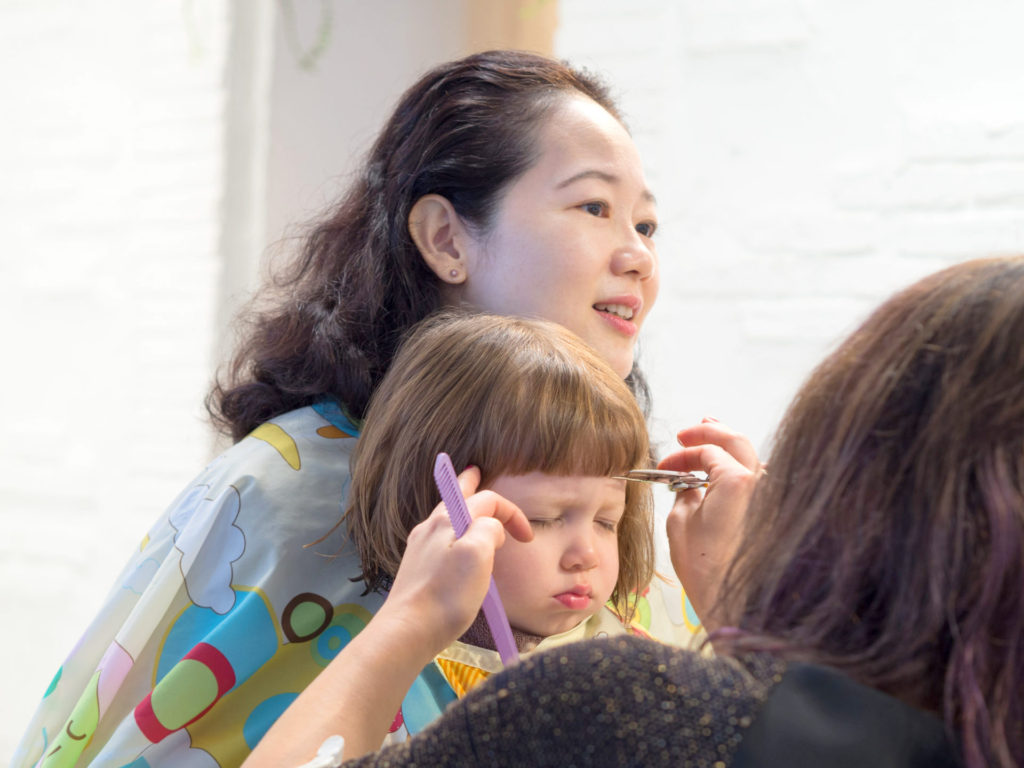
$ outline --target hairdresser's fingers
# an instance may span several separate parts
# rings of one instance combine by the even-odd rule
[[[493,491],[485,490],[472,495],[467,500],[467,505],[476,525],[476,521],[482,522],[486,518],[490,518],[496,521],[511,535],[519,541],[530,541],[533,537],[533,531],[527,518],[517,505]]]
[[[713,605],[721,577],[732,558],[742,527],[748,503],[761,472],[752,470],[740,462],[726,449],[713,443],[684,448],[664,460],[661,466],[684,470],[700,469],[708,473],[709,486],[702,495],[693,491],[679,492],[667,521],[667,530],[673,566],[698,615],[706,622],[708,609]]]
[[[470,465],[463,470],[458,476],[458,482],[461,490],[464,497],[468,497],[475,493],[479,486],[481,478],[481,473],[479,468],[474,465]]]
[[[714,482],[718,476],[728,474],[748,474],[754,471],[751,468],[739,461],[727,450],[717,445],[706,444],[688,445],[664,457],[658,464],[658,469],[668,469],[686,472],[697,471],[707,472],[710,482]]]
[[[714,489],[721,495],[728,495],[730,486],[737,478],[749,475],[750,471],[727,451],[715,445],[699,445],[690,447],[685,447],[665,457],[657,466],[661,469],[668,469],[687,472],[692,471],[702,471],[708,473],[709,485],[707,491]],[[705,488],[678,491],[675,504],[677,512],[683,510],[694,514],[704,502],[706,495]]]
[[[674,571],[699,618],[706,624],[710,607],[714,602],[722,572],[721,555],[718,547],[709,545],[700,532],[693,532],[689,524],[693,517],[687,511],[679,515],[680,500],[666,520],[666,531],[669,544],[670,558]]]
[[[705,623],[713,626],[712,611],[722,576],[734,554],[751,494],[763,468],[751,443],[745,436],[712,419],[705,419],[699,424],[681,430],[677,436],[682,448],[661,461],[658,468],[682,471],[703,471],[708,474],[709,484],[706,490],[691,490],[679,492],[666,524],[672,563],[694,608]]]
[[[666,457],[658,464],[659,468],[680,471],[704,471],[709,475],[709,485],[708,492],[716,494],[719,498],[736,493],[743,508],[753,485],[764,470],[750,441],[743,435],[710,418],[706,418],[701,424],[681,430],[678,435],[682,448]],[[705,501],[705,493],[700,490],[689,490],[678,493],[677,505],[691,512],[698,510]]]
[[[744,435],[711,418],[706,418],[699,424],[684,428],[677,433],[677,440],[682,446],[687,447],[709,444],[716,445],[728,452],[734,459],[751,470],[757,471],[761,468],[761,464],[753,445],[749,439]],[[686,471],[692,471],[701,467],[691,467]]]
[[[704,501],[707,489],[703,488],[694,488],[692,489],[684,489],[677,491],[675,500],[673,503],[672,514],[695,514],[700,508]]]
[[[718,509],[707,515],[701,515],[703,504],[695,511],[680,498],[665,522],[671,563],[682,586],[694,609],[706,627],[711,625],[710,617],[712,607],[715,603],[722,577],[735,552],[737,534],[740,527],[728,513]],[[705,501],[710,507],[712,502]]]
[[[683,491],[677,494],[677,503],[672,512],[686,511],[692,514],[699,512],[706,516],[714,514],[724,516],[725,520],[711,520],[706,522],[722,522],[741,519],[758,479],[764,471],[760,467],[755,471],[737,461],[730,452],[716,445],[706,444],[682,449],[663,460],[658,467],[689,471],[697,469],[707,472],[709,485],[703,494],[692,491]]]
[[[685,446],[666,456],[658,464],[658,469],[668,469],[686,472],[701,471],[708,473],[709,477],[714,473],[732,471],[750,471],[745,465],[735,459],[731,453],[718,446],[710,444],[698,444]]]
[[[533,536],[532,529],[526,517],[517,506],[503,497],[490,491],[476,493],[481,479],[481,473],[478,467],[470,464],[458,477],[460,488],[466,500],[472,518],[489,517],[497,519],[515,539],[522,541],[531,540]]]
[[[493,566],[494,551],[506,534],[499,521],[492,517],[473,523],[461,539],[456,539],[444,506],[439,504],[429,517],[413,528],[409,533],[404,554],[385,604],[389,614],[401,616],[421,627],[423,641],[436,652],[458,637],[469,626],[479,609],[488,586]]]

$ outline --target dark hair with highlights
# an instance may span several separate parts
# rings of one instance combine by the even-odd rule
[[[458,470],[472,463],[481,469],[483,489],[500,475],[519,475],[536,471],[556,475],[608,476],[650,464],[650,450],[644,417],[627,385],[591,348],[565,328],[549,321],[447,311],[422,322],[402,345],[390,370],[371,400],[364,429],[352,455],[352,481],[345,517],[349,534],[358,548],[368,589],[376,589],[397,572],[409,533],[441,500],[432,478],[436,454],[447,451]],[[644,590],[653,576],[653,511],[650,490],[643,483],[627,483],[625,512],[618,525],[619,573],[612,598],[627,621],[632,610],[630,594]]]
[[[466,221],[484,233],[505,189],[536,161],[536,134],[550,110],[568,93],[588,96],[622,121],[604,85],[593,76],[541,55],[514,51],[488,51],[447,63],[428,72],[403,95],[343,199],[309,234],[297,260],[265,289],[260,310],[253,307],[243,321],[243,336],[223,379],[217,382],[207,398],[207,408],[218,427],[238,440],[271,417],[329,396],[356,419],[362,418],[371,394],[389,367],[398,343],[409,327],[441,307],[440,282],[425,264],[408,231],[408,216],[415,201],[427,194],[443,195]],[[645,409],[650,395],[636,367],[627,380]]]
[[[721,588],[715,619],[733,627],[712,638],[719,651],[759,647],[833,666],[912,705],[939,713],[959,736],[967,766],[1019,766],[1024,755],[1024,256],[966,262],[926,278],[888,300],[810,376],[784,418],[769,463],[769,471],[754,490],[742,543]]]

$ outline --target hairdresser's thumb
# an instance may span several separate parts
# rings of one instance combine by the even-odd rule
[[[474,465],[468,465],[458,477],[458,482],[462,493],[464,497],[468,497],[476,492],[479,486],[481,479],[481,473],[478,467]]]

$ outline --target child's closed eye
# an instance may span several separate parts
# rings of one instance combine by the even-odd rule
[[[599,519],[594,521],[598,526],[608,531],[613,532],[617,531],[618,524],[618,520],[605,520]]]
[[[558,522],[558,518],[531,518],[529,521],[532,528],[541,528],[553,526],[554,524]]]

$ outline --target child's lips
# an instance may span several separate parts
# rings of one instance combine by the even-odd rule
[[[571,610],[584,610],[589,607],[591,601],[591,597],[588,591],[582,591],[574,590],[555,595],[554,598]]]

